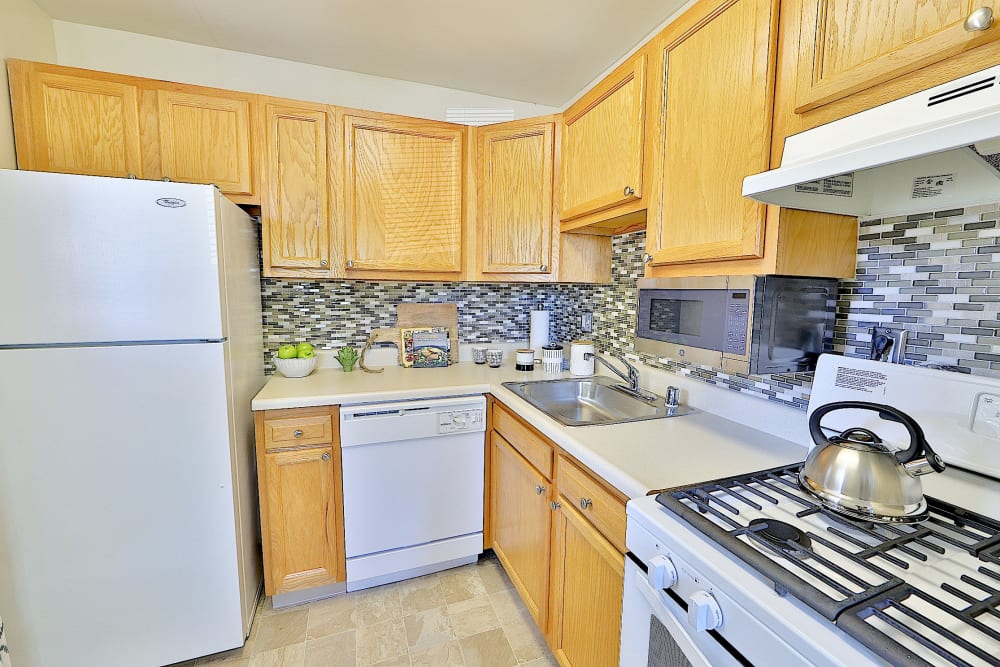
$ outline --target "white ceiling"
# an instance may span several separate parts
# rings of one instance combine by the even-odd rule
[[[89,0],[35,0],[52,18],[335,68],[429,84],[560,107],[682,5],[685,0],[497,0],[493,2],[444,0]]]

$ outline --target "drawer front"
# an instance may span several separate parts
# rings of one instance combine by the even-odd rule
[[[553,448],[529,427],[523,423],[499,403],[495,403],[492,427],[498,432],[547,479],[552,480],[553,454]]]
[[[310,417],[299,417],[279,419],[267,419],[264,424],[265,444],[267,449],[294,447],[302,445],[311,445],[332,443],[333,438],[331,418],[328,414]]]
[[[625,503],[573,463],[563,456],[558,456],[556,483],[559,493],[563,498],[562,502],[571,503],[585,517],[622,553],[626,553],[625,541],[626,519]]]

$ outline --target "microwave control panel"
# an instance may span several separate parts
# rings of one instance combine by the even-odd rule
[[[749,290],[732,290],[727,293],[724,352],[739,355],[745,355],[747,351],[747,337],[749,328],[750,294]]]

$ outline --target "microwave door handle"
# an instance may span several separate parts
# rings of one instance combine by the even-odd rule
[[[782,290],[779,286],[775,291],[773,299],[770,303],[770,311],[769,315],[770,323],[770,329],[768,339],[768,359],[773,361],[775,357],[774,352],[776,334],[777,318],[778,305]]]

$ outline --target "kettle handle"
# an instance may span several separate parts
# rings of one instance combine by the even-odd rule
[[[843,409],[858,409],[876,412],[882,419],[902,424],[908,432],[910,440],[908,447],[895,453],[895,457],[903,465],[924,454],[933,468],[938,472],[942,472],[945,468],[944,462],[933,450],[929,444],[921,427],[908,415],[892,407],[880,404],[862,401],[841,401],[822,405],[812,412],[809,419],[809,428],[813,441],[818,445],[832,444],[820,427],[822,418],[831,412]]]

